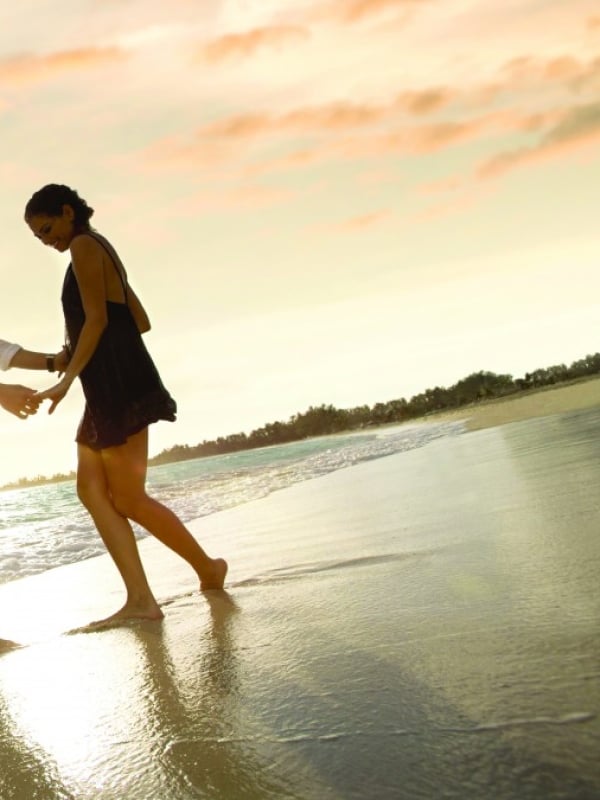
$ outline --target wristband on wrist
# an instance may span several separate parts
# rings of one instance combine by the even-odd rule
[[[46,360],[46,366],[48,371],[51,372],[55,372],[55,359],[54,355],[47,355],[45,356]]]

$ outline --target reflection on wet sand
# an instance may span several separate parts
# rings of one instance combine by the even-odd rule
[[[552,608],[552,626],[555,630],[560,623],[581,628],[588,626],[590,635],[595,634],[600,613],[600,597],[597,591],[598,560],[597,555],[598,518],[600,509],[597,497],[600,480],[600,411],[586,411],[543,419],[502,429],[505,446],[518,479],[522,500],[519,510],[519,519],[513,517],[513,535],[509,544],[513,554],[511,571],[514,580],[519,583],[521,597],[528,600],[529,612],[535,616]]]
[[[0,797],[5,800],[74,800],[74,796],[61,782],[57,767],[39,747],[31,745],[26,741],[12,719],[4,701],[0,697]]]
[[[447,636],[442,646],[417,645],[420,675],[443,687],[446,697],[474,721],[477,730],[501,731],[505,744],[537,766],[526,787],[533,797],[553,797],[560,786],[571,788],[570,797],[592,797],[600,784],[596,754],[598,747],[598,685],[600,657],[598,622],[600,618],[598,525],[600,521],[597,487],[600,481],[599,411],[590,411],[535,420],[471,434],[458,441],[452,450],[440,446],[436,465],[444,464],[430,493],[422,485],[419,492],[430,497],[434,520],[444,519],[445,528],[434,532],[437,539],[449,531],[452,559],[427,575],[425,597],[438,582],[438,614]],[[431,635],[433,625],[429,619],[426,627]],[[453,459],[443,464],[444,455]]]
[[[7,707],[0,707],[0,720],[13,719],[2,726],[0,749],[4,787],[1,798],[121,798],[145,800],[149,797],[257,798],[292,796],[269,773],[269,766],[253,751],[250,736],[240,738],[241,704],[237,652],[233,631],[239,609],[227,592],[206,593],[206,605],[200,607],[205,618],[197,618],[197,598],[175,602],[168,611],[174,625],[146,623],[101,633],[64,636],[39,648],[39,657],[32,662],[30,651],[20,664],[4,664],[2,688],[9,696]]]
[[[239,739],[241,700],[239,693],[238,663],[233,629],[238,608],[226,591],[206,595],[211,623],[209,630],[195,632],[187,627],[188,639],[181,648],[181,640],[171,649],[169,631],[159,634],[136,633],[144,656],[143,679],[145,690],[142,701],[147,715],[145,734],[154,739],[154,750],[161,773],[156,783],[167,797],[204,796],[218,799],[244,798],[287,797],[288,793],[268,772],[269,765],[261,762],[248,743]],[[181,613],[190,614],[190,608],[183,608]]]

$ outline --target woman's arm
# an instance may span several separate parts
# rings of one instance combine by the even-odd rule
[[[83,307],[85,318],[77,344],[66,369],[64,379],[72,383],[89,361],[107,324],[106,295],[103,266],[103,252],[100,246],[93,238],[86,236],[77,236],[71,244],[72,267],[76,278]]]
[[[82,371],[92,356],[107,324],[106,297],[103,268],[103,254],[99,244],[89,236],[78,236],[71,243],[72,266],[78,286],[82,302],[85,318],[75,349],[65,370],[62,380],[54,386],[39,395],[40,399],[50,399],[52,403],[48,413],[53,413],[56,406],[65,396],[74,380]]]

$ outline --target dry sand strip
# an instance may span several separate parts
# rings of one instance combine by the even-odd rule
[[[544,387],[524,393],[494,400],[485,401],[480,403],[430,415],[426,418],[435,422],[456,419],[466,419],[469,430],[477,430],[537,417],[600,406],[600,378],[595,377],[590,379],[559,386]]]

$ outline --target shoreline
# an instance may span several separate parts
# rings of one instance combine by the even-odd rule
[[[393,422],[366,428],[350,429],[346,431],[341,431],[336,435],[360,434],[370,431],[385,430],[391,427],[426,423],[464,420],[468,430],[473,431],[549,415],[568,412],[600,405],[600,376],[593,376],[558,385],[545,386],[486,400],[452,409],[444,409],[400,422]],[[0,486],[0,491],[11,491],[74,480],[75,472],[70,474],[33,478],[23,478]],[[180,463],[175,461],[166,463]]]
[[[489,428],[535,418],[600,406],[600,376],[565,384],[542,387],[516,395],[509,395],[454,409],[434,412],[420,419],[428,421],[441,422],[464,419],[469,432]]]

